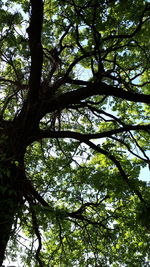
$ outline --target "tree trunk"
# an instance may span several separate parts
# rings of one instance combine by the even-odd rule
[[[21,178],[20,176],[21,172],[20,168],[10,161],[7,161],[7,159],[3,160],[4,154],[4,152],[1,156],[0,169],[0,265],[1,267],[5,257],[5,255],[6,247],[11,234],[12,224],[13,226],[14,219],[16,212],[20,206],[22,198],[21,182]]]
[[[5,258],[6,247],[9,239],[10,238],[11,230],[13,222],[14,216],[14,210],[9,207],[11,206],[7,203],[6,205],[6,201],[2,200],[0,204],[0,266],[2,266],[2,264]],[[13,202],[9,197],[9,201],[7,198],[7,201]],[[0,197],[1,199],[1,195],[0,193]]]
[[[26,135],[26,131],[21,129],[21,119],[15,123],[10,122],[6,121],[0,121],[0,267],[1,267],[5,257],[5,254],[8,241],[11,235],[11,232],[15,217],[16,213],[21,207],[23,204],[23,196],[28,190],[25,185],[25,180],[26,180],[24,168],[24,155],[26,147],[26,140],[29,137]],[[30,129],[30,127],[26,129]]]

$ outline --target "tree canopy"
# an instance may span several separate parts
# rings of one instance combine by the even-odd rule
[[[150,1],[138,0],[22,0],[1,0],[0,5],[0,240],[0,267],[6,256],[15,259],[19,254],[20,260],[26,266],[98,266],[107,267],[132,266],[141,267],[150,265],[150,189],[149,184],[139,178],[142,168],[150,166],[150,144],[149,140],[150,132],[150,44],[149,40],[150,24]]]

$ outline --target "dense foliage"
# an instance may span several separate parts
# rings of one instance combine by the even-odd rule
[[[141,169],[150,165],[149,150],[150,120],[150,45],[149,41],[150,23],[150,2],[142,0],[25,0],[1,0],[0,5],[0,167],[0,237],[0,267],[5,256],[15,258],[19,255],[22,266],[110,266],[114,267],[121,266],[141,267],[150,265],[150,191],[149,184],[139,179]]]

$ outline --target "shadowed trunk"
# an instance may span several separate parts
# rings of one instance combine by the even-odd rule
[[[14,218],[15,210],[14,206],[18,203],[15,202],[14,204],[14,200],[13,197],[9,196],[8,198],[9,191],[9,189],[5,194],[1,192],[0,193],[0,200],[1,198],[0,205],[0,266],[2,266],[3,261],[4,261],[6,249],[7,244],[10,237],[11,231],[12,226]]]
[[[6,135],[1,135],[0,156],[0,265],[1,267],[5,257],[5,255],[6,247],[11,234],[11,231],[14,220],[14,217],[17,211],[21,204],[23,194],[21,193],[23,192],[22,179],[23,175],[22,174],[22,169],[19,164],[10,153],[11,148],[9,140],[6,137]]]

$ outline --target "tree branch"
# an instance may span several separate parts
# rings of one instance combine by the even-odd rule
[[[141,193],[138,189],[134,188],[134,187],[128,178],[127,174],[125,172],[122,167],[120,163],[115,157],[116,156],[111,155],[110,152],[107,151],[101,148],[90,141],[86,141],[85,144],[86,144],[91,148],[96,151],[104,155],[113,162],[118,169],[122,178],[129,187],[138,197],[142,203],[146,204],[147,207],[148,205],[144,199]]]
[[[107,151],[101,148],[90,141],[88,140],[93,139],[100,138],[109,137],[113,134],[119,133],[125,131],[134,130],[139,129],[137,130],[142,130],[146,129],[146,128],[150,129],[150,125],[147,127],[145,125],[141,125],[141,129],[139,124],[136,126],[126,126],[119,129],[112,130],[104,133],[90,134],[84,134],[73,132],[66,131],[60,132],[54,132],[43,130],[39,130],[39,134],[37,138],[35,140],[43,138],[71,138],[76,139],[81,142],[83,142],[89,146],[89,147],[98,152],[104,155],[112,161],[118,169],[120,173],[121,176],[126,183],[139,198],[141,201],[142,202],[146,204],[145,200],[143,199],[142,195],[139,190],[133,187],[129,180],[127,175],[123,169],[119,161],[112,155]]]
[[[32,100],[32,104],[38,98],[40,87],[42,69],[43,57],[43,51],[41,41],[41,36],[43,20],[43,1],[41,0],[30,0],[31,6],[31,15],[30,24],[28,30],[30,51],[31,53],[31,66],[29,84],[30,89],[29,91],[29,95],[30,103]]]
[[[34,211],[34,206],[33,202],[29,199],[28,199],[30,206],[31,213],[32,217],[32,220],[33,228],[38,240],[38,246],[35,256],[36,259],[39,264],[40,267],[44,267],[43,263],[40,258],[40,252],[42,248],[42,243],[41,234],[39,228],[39,226],[35,210]]]
[[[112,96],[126,100],[134,102],[146,103],[149,104],[150,102],[150,95],[142,94],[126,91],[121,88],[113,87],[115,86],[108,85],[102,82],[98,83],[94,83],[76,90],[61,94],[52,98],[50,97],[45,99],[45,101],[43,109],[41,113],[41,119],[46,113],[51,112],[56,110],[56,107],[60,109],[71,107],[71,105],[75,104],[80,103],[80,101],[84,100],[89,97],[98,95],[102,96],[103,95],[108,96]]]
[[[146,124],[148,125],[126,125],[123,127],[116,129],[103,132],[99,133],[91,134],[84,134],[76,132],[70,131],[57,131],[43,130],[39,129],[36,133],[35,136],[31,137],[34,139],[31,141],[36,141],[45,138],[72,138],[77,140],[81,142],[84,142],[93,139],[103,138],[107,137],[111,137],[112,135],[130,131],[133,130],[141,130],[146,131],[150,130],[150,124]]]

